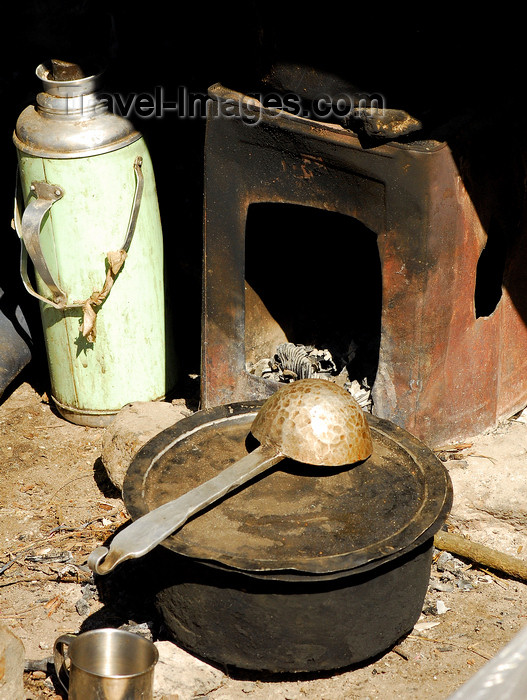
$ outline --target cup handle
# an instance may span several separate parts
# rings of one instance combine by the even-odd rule
[[[65,652],[65,648],[75,639],[77,635],[68,633],[60,636],[55,640],[53,652],[55,671],[60,682],[67,693],[69,685],[69,658]]]

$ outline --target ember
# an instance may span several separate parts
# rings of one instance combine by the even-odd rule
[[[346,365],[339,371],[330,351],[300,344],[288,343],[281,343],[277,348],[273,358],[264,358],[253,364],[248,362],[247,371],[254,376],[279,382],[288,383],[301,379],[312,378],[319,378],[334,381],[345,388],[357,401],[362,408],[371,412],[373,403],[371,393],[371,389],[365,376],[360,382],[356,379],[350,380]]]

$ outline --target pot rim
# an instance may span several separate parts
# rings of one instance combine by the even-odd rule
[[[382,565],[406,554],[431,538],[443,525],[452,505],[453,493],[450,477],[444,465],[430,449],[407,431],[387,420],[365,413],[374,439],[381,439],[392,443],[407,453],[425,480],[425,495],[415,516],[401,528],[383,541],[345,553],[312,557],[296,557],[279,563],[262,558],[257,561],[245,558],[238,553],[207,551],[207,547],[188,544],[176,533],[165,540],[162,546],[190,559],[219,568],[239,572],[258,577],[297,580],[301,577],[316,578],[336,578],[369,570]],[[128,512],[134,521],[151,510],[145,500],[145,481],[154,474],[157,460],[194,435],[208,425],[220,426],[238,420],[249,421],[265,400],[242,401],[198,411],[159,433],[142,447],[132,461],[124,479],[123,496]]]

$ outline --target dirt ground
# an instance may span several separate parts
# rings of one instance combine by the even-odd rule
[[[27,699],[66,698],[46,660],[51,656],[54,640],[62,633],[97,626],[148,625],[155,639],[161,629],[148,600],[139,601],[118,591],[101,600],[86,563],[89,553],[129,519],[116,489],[110,483],[99,458],[104,430],[73,425],[61,418],[50,404],[46,391],[25,372],[0,400],[0,536],[2,543],[0,563],[0,623],[7,625],[24,644],[27,669],[24,676]],[[422,616],[414,630],[391,651],[357,668],[319,677],[273,678],[224,675],[219,685],[205,694],[212,700],[234,700],[238,697],[327,700],[410,699],[445,700],[514,637],[527,621],[527,586],[522,582],[437,551]],[[458,458],[445,461],[455,484],[481,483],[486,501],[496,475],[523,462],[527,453],[527,424],[511,419],[456,453]],[[525,515],[497,517],[489,512],[468,510],[478,499],[456,496],[451,521],[453,530],[520,557],[527,527]],[[179,697],[176,677],[171,698]]]

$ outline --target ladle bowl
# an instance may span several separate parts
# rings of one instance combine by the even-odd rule
[[[144,515],[115,536],[109,548],[102,546],[95,549],[88,558],[88,565],[95,573],[106,574],[123,561],[145,555],[181,526],[193,515],[287,457],[308,465],[325,466],[342,466],[364,460],[371,455],[373,447],[370,429],[362,409],[348,391],[329,380],[317,379],[303,379],[283,386],[264,403],[251,426],[251,433],[261,443],[257,448],[212,478],[178,498],[168,502]]]
[[[266,400],[253,422],[251,432],[262,445],[273,445],[285,456],[303,463],[322,466],[340,466],[366,459],[372,453],[372,440],[369,426],[363,411],[351,394],[340,386],[328,380],[316,379],[304,379],[287,385]]]

